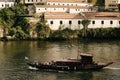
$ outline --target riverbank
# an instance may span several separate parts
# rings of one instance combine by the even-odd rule
[[[9,40],[7,41],[12,40],[41,40],[56,41],[68,40],[83,39],[87,39],[96,40],[96,39],[100,40],[98,39],[103,40],[119,40],[120,38],[120,34],[119,36],[120,32],[120,28],[101,28],[91,29],[87,29],[87,31],[86,36],[83,35],[83,31],[82,29],[80,30],[72,30],[67,28],[63,30],[57,30],[55,31],[51,30],[47,30],[50,32],[45,32],[44,30],[44,29],[41,31],[40,30],[41,34],[38,35],[38,37],[33,38],[29,36],[26,38],[21,38],[17,37],[19,38],[13,37],[5,37],[1,38],[1,40],[5,41]],[[42,32],[44,32],[43,34]]]

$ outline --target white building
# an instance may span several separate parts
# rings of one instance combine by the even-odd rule
[[[64,6],[50,5],[36,5],[35,8],[35,12],[37,13],[50,12],[63,12],[74,13],[87,12],[91,12],[92,10],[92,8],[87,6]]]
[[[23,0],[21,1],[25,4],[38,4],[42,2],[46,3],[45,2],[45,0]]]
[[[92,6],[94,6],[86,2],[86,0],[41,0],[44,1],[46,5],[35,5],[35,11],[36,13],[51,12],[65,12],[74,13],[87,12],[91,12],[92,10]]]
[[[120,0],[118,0],[118,4],[120,4]]]
[[[41,3],[52,4],[65,3],[69,3],[67,4],[71,3],[69,4],[74,3],[81,3],[79,2],[86,3],[88,1],[86,0],[20,0],[25,4],[37,4]]]
[[[120,14],[117,12],[92,12],[86,13],[88,12],[80,13],[64,13],[60,12],[62,13],[58,12],[60,13],[55,12],[55,13],[50,12],[46,12],[45,15],[45,19],[47,20],[47,24],[49,25],[52,30],[57,30],[61,27],[62,29],[67,28],[69,28],[73,30],[78,29],[82,29],[83,27],[81,23],[82,20],[87,19],[91,21],[91,22],[88,27],[89,28],[101,28],[116,27],[120,27]]]
[[[14,0],[0,0],[0,10],[1,8],[10,7],[14,6],[15,2],[14,4]]]
[[[46,0],[46,4],[49,5],[54,5],[67,6],[90,6],[92,5],[86,2],[88,1],[84,0]]]
[[[45,13],[44,16],[44,17],[47,21],[47,25],[48,23],[50,27],[52,30],[58,30],[60,28],[69,28],[74,30],[77,29],[82,29],[83,27],[81,23],[81,21],[85,19],[89,19],[91,22],[88,27],[89,28],[101,28],[116,27],[120,27],[120,14],[117,12],[96,12],[92,10],[93,5],[92,5],[88,3],[87,4],[87,0],[25,0],[25,3],[28,4],[34,4],[35,6],[35,12],[39,14],[40,13]],[[44,5],[39,5],[37,4],[42,3],[43,1]]]
[[[33,5],[34,3],[35,7],[35,11],[36,13],[51,12],[67,12],[72,13],[87,12],[91,12],[91,9],[93,5],[92,5],[88,3],[87,4],[87,0],[25,0],[24,3],[28,5],[32,4]],[[43,3],[42,5],[40,4]]]

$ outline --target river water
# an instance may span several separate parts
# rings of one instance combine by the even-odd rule
[[[39,41],[10,41],[6,42],[0,42],[0,80],[120,80],[120,41],[67,41],[57,42]],[[45,71],[35,71],[29,70],[27,65],[26,64],[24,59],[25,57],[26,56],[30,58],[30,60],[34,60],[43,62],[44,61],[56,60],[60,59],[69,58],[77,58],[77,54],[78,46],[80,47],[80,51],[82,52],[89,53],[93,54],[95,62],[103,62],[114,61],[115,63],[101,70],[95,71],[88,71],[70,72],[60,72],[62,71],[57,72],[53,71],[55,72],[49,71],[51,72]]]

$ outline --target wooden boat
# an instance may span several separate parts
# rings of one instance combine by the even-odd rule
[[[114,62],[102,63],[95,63],[93,60],[93,56],[91,54],[87,54],[81,53],[80,55],[81,59],[67,59],[55,61],[45,62],[42,63],[42,62],[31,61],[27,60],[27,65],[28,63],[29,67],[39,70],[43,69],[44,70],[51,70],[66,71],[74,71],[89,70],[96,70],[101,69],[113,63]]]

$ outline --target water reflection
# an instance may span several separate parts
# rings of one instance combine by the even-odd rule
[[[39,41],[11,41],[7,42],[0,42],[0,79],[3,80],[119,80],[120,78],[120,53],[119,55],[120,49],[120,41],[91,41],[87,42],[79,41],[69,41],[57,42]],[[32,71],[28,70],[28,67],[25,62],[24,57],[27,56],[32,60],[45,61],[55,60],[59,59],[70,58],[77,58],[77,50],[79,45],[80,47],[81,52],[91,53],[94,55],[94,59],[95,61],[99,61],[106,62],[112,60],[117,62],[107,68],[100,71],[94,71],[76,72],[56,72],[38,71]]]

